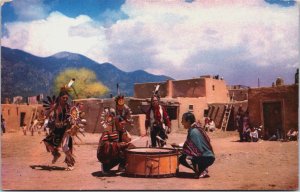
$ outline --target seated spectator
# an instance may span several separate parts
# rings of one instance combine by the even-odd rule
[[[298,134],[298,130],[297,132],[296,130],[292,128],[292,129],[289,130],[287,134],[287,137],[288,141],[297,141]]]
[[[208,128],[210,132],[212,132],[216,130],[216,127],[214,122],[211,118],[209,121],[209,128]]]
[[[245,130],[243,134],[244,140],[244,141],[249,142],[251,142],[251,138],[250,133],[251,133],[251,129],[249,124],[248,123],[245,127]]]
[[[256,128],[255,130],[252,126],[251,128],[250,131],[251,129],[250,134],[250,138],[252,142],[257,142],[258,140],[258,132]]]
[[[209,117],[205,117],[204,126],[204,130],[206,131],[210,130],[209,129],[210,118]]]
[[[269,141],[277,141],[277,137],[276,134],[272,135],[268,140]]]

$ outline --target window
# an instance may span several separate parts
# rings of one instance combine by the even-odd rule
[[[193,105],[189,105],[189,111],[193,111]]]
[[[213,84],[212,86],[212,90],[214,91],[215,90],[215,86]]]

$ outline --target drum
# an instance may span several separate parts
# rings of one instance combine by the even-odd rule
[[[178,169],[178,154],[176,150],[167,148],[135,148],[133,149],[127,149],[126,153],[126,157],[127,163],[125,169],[125,174],[129,176],[140,177],[170,177],[175,176]]]

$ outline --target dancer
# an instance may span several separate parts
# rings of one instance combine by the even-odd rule
[[[68,101],[69,99],[69,92],[70,88],[76,79],[72,79],[69,84],[61,88],[59,95],[57,98],[54,95],[52,98],[48,96],[48,101],[44,101],[44,107],[46,111],[46,118],[48,118],[48,126],[51,130],[49,134],[43,141],[46,146],[47,151],[52,153],[53,157],[52,163],[54,164],[58,159],[62,155],[58,152],[62,149],[66,156],[64,161],[67,165],[67,170],[74,170],[75,160],[73,154],[73,141],[75,136],[80,139],[76,133],[83,133],[81,127],[78,125],[81,123],[81,119],[79,115],[79,111],[76,106],[72,107]]]

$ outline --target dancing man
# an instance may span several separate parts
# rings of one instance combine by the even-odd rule
[[[57,98],[54,95],[52,98],[48,96],[48,101],[44,101],[44,107],[46,111],[46,116],[48,120],[48,126],[51,130],[50,132],[43,141],[46,146],[47,151],[52,153],[53,157],[52,163],[54,164],[58,159],[61,155],[59,152],[60,148],[64,152],[66,156],[64,161],[67,165],[67,170],[73,170],[74,168],[75,160],[73,156],[73,137],[76,136],[78,137],[77,133],[79,132],[82,133],[83,129],[79,125],[82,119],[79,116],[79,111],[76,106],[71,107],[68,101],[69,99],[69,89],[72,85],[72,81],[74,82],[75,79],[72,79],[68,85],[61,88],[59,95]]]

